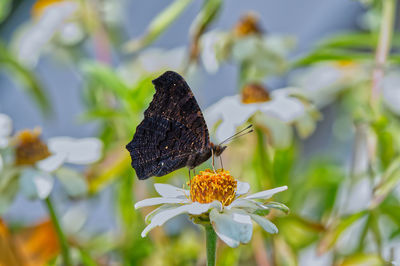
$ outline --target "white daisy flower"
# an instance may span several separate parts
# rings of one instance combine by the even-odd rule
[[[119,73],[125,81],[129,84],[134,84],[141,78],[146,75],[150,74],[157,73],[169,70],[181,71],[185,61],[186,51],[184,47],[179,47],[174,49],[168,50],[156,48],[149,48],[143,51],[139,54],[137,58],[129,63],[124,64],[117,69]]]
[[[239,64],[246,63],[246,72],[251,75],[252,79],[258,79],[262,78],[266,75],[273,75],[282,73],[287,67],[288,63],[286,57],[294,45],[294,39],[287,36],[269,35],[264,35],[262,28],[259,24],[259,19],[257,15],[253,13],[245,13],[232,29],[224,32],[220,31],[211,31],[203,35],[200,40],[201,54],[201,58],[205,69],[209,72],[214,73],[218,70],[220,63],[231,59],[235,61]]]
[[[0,114],[0,148],[4,148],[8,145],[11,133],[12,133],[13,124],[11,119],[8,115],[1,113]]]
[[[271,222],[263,216],[272,208],[288,211],[288,208],[283,204],[274,202],[268,203],[263,203],[277,193],[286,190],[286,186],[276,188],[259,192],[254,194],[246,195],[251,187],[248,183],[237,181],[230,175],[228,171],[222,170],[215,172],[208,170],[202,171],[191,180],[190,191],[167,184],[155,184],[155,188],[161,197],[145,199],[134,204],[136,209],[148,206],[162,205],[147,215],[145,219],[149,224],[143,231],[141,235],[145,237],[149,231],[156,227],[162,225],[169,220],[178,215],[185,213],[189,214],[194,222],[199,223],[211,223],[214,230],[221,240],[231,247],[236,247],[241,243],[248,243],[251,239],[253,228],[252,220],[259,224],[266,231],[273,234],[278,232],[277,227]]]
[[[361,66],[350,61],[336,61],[334,62],[324,62],[315,64],[307,69],[295,72],[290,78],[290,84],[299,88],[300,88],[307,97],[312,100],[315,105],[320,108],[329,104],[334,101],[338,94],[345,89],[353,86],[356,84],[369,78],[368,73]]]
[[[61,167],[65,163],[69,163],[73,164],[84,165],[93,163],[97,161],[101,158],[102,152],[102,143],[99,139],[95,138],[87,138],[77,139],[69,137],[55,137],[49,139],[47,143],[48,148],[51,154],[50,156],[44,159],[37,162],[36,165],[40,170],[47,172],[52,172],[56,170]]]
[[[87,185],[81,174],[71,169],[65,168],[60,168],[66,163],[84,165],[93,163],[100,159],[102,152],[102,143],[99,139],[91,138],[76,139],[68,137],[57,137],[49,139],[46,144],[40,138],[40,130],[36,129],[32,131],[25,130],[18,133],[15,139],[15,164],[21,166],[27,166],[22,169],[19,181],[22,192],[29,198],[33,199],[37,198],[44,199],[50,195],[54,185],[54,176],[57,177],[70,196],[76,196],[84,194],[87,189]]]
[[[298,98],[293,96],[293,92],[300,91],[295,88],[282,88],[271,92],[271,99],[260,103],[243,103],[240,95],[229,96],[225,97],[205,110],[204,115],[208,125],[213,125],[222,120],[216,132],[216,136],[217,140],[221,141],[234,134],[237,127],[242,125],[257,113],[260,113],[284,124],[289,124],[301,119],[308,115],[308,111],[309,107],[303,101]]]
[[[62,39],[64,38],[73,36],[73,37],[76,42],[78,36],[83,36],[83,34],[77,32],[76,26],[73,30],[70,24],[66,23],[68,19],[70,19],[78,9],[78,3],[74,1],[59,1],[48,4],[37,4],[34,8],[33,12],[39,18],[26,28],[17,41],[17,53],[19,60],[29,66],[35,66],[38,60],[43,47],[51,40],[56,33],[61,33]],[[68,43],[72,43],[70,39]]]

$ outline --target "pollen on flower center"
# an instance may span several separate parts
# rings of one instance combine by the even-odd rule
[[[263,85],[256,83],[250,83],[243,87],[241,95],[242,97],[242,103],[246,104],[266,102],[271,100],[271,98],[268,91]]]
[[[200,174],[196,175],[190,182],[190,197],[193,202],[205,203],[209,203],[215,200],[217,200],[221,202],[223,206],[227,206],[234,200],[237,188],[237,181],[228,173],[230,172],[220,169],[215,172],[210,169],[206,169],[205,171],[200,171]]]
[[[51,155],[47,146],[40,138],[40,132],[39,128],[34,130],[24,130],[18,133],[15,140],[16,142],[16,156],[15,161],[17,165],[32,165],[38,161],[46,158]]]

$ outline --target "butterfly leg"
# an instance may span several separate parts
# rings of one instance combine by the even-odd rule
[[[211,149],[212,157],[212,166],[214,173],[216,173],[215,166],[215,161],[213,149]]]
[[[224,169],[223,165],[222,156],[221,155],[219,156],[220,160],[221,168]]]
[[[189,186],[191,186],[191,173],[190,169],[191,171],[190,167],[188,171],[189,173]]]

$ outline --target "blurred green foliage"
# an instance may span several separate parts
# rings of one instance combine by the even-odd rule
[[[394,72],[398,74],[400,35],[394,31],[392,39],[384,35],[379,27],[387,18],[383,6],[395,0],[367,1],[366,17],[377,17],[377,24],[361,32],[349,32],[329,37],[317,43],[310,53],[291,61],[286,57],[294,45],[293,37],[277,36],[258,32],[237,37],[234,28],[209,30],[223,8],[223,0],[205,1],[192,23],[190,35],[190,47],[184,51],[185,57],[177,70],[190,77],[195,76],[201,68],[216,69],[228,61],[238,66],[237,86],[240,92],[245,85],[252,82],[269,83],[269,78],[287,76],[296,71],[303,73],[321,66],[332,69],[341,76],[316,89],[329,99],[320,105],[317,96],[313,97],[305,84],[292,84],[302,96],[296,95],[305,105],[314,108],[312,114],[296,122],[280,123],[257,113],[248,120],[255,125],[255,133],[231,143],[224,159],[224,165],[234,176],[250,183],[253,191],[286,185],[290,188],[273,199],[285,204],[274,202],[267,203],[283,212],[268,211],[264,213],[279,227],[279,235],[267,235],[256,229],[251,244],[232,249],[220,242],[218,250],[218,265],[263,265],[265,259],[272,265],[298,265],[301,257],[308,250],[325,258],[333,265],[384,265],[395,259],[393,246],[400,236],[400,200],[398,186],[400,179],[400,128],[399,111],[386,103],[400,97],[385,91],[390,81],[373,79],[374,71]],[[145,226],[144,217],[151,210],[147,209],[142,213],[134,210],[132,203],[155,194],[152,184],[158,182],[186,183],[187,169],[177,171],[161,179],[156,178],[143,182],[137,180],[130,166],[130,158],[124,147],[133,135],[135,126],[139,124],[154,92],[151,81],[169,68],[168,61],[179,60],[172,57],[164,62],[155,62],[150,47],[193,1],[187,0],[174,0],[151,21],[141,38],[128,40],[121,46],[117,32],[123,32],[122,26],[108,20],[99,10],[116,7],[122,3],[115,1],[92,1],[100,6],[92,11],[90,2],[76,1],[77,11],[62,24],[73,21],[85,37],[71,46],[57,40],[56,36],[61,34],[60,27],[55,30],[44,44],[52,47],[48,53],[52,56],[62,55],[59,59],[69,58],[82,77],[82,97],[87,108],[79,117],[82,122],[96,121],[99,126],[97,135],[104,143],[104,158],[84,171],[61,168],[54,173],[70,198],[77,200],[94,200],[111,187],[117,228],[106,232],[91,232],[85,228],[68,238],[74,265],[205,265],[205,240],[198,228],[179,218],[169,223],[178,223],[178,230],[168,226],[154,231],[146,239],[139,236]],[[0,44],[0,70],[6,69],[22,86],[35,102],[44,115],[50,114],[52,107],[47,93],[36,76],[34,66],[26,65],[19,57],[14,42]],[[19,179],[21,168],[7,161],[9,150],[0,148],[0,155],[5,158],[5,167],[0,172],[0,213],[5,213],[20,190]],[[0,265],[18,265],[9,258],[19,253],[13,249],[2,253],[17,233],[0,230]],[[7,23],[12,1],[0,2],[0,22]],[[326,119],[321,114],[332,111],[327,122],[333,134],[321,133],[317,120]],[[377,46],[388,45],[384,66],[375,61]],[[47,265],[61,265],[60,251],[55,255],[44,256]],[[207,54],[206,34],[213,34],[215,54]],[[115,52],[121,56],[117,65],[112,64],[103,56]],[[90,39],[99,53],[88,53],[84,45]],[[319,134],[323,134],[318,144],[328,149],[313,151],[313,140],[317,141]],[[381,94],[378,98],[371,97],[371,86],[379,86]],[[325,82],[321,74],[312,78],[311,86]],[[214,58],[212,66],[208,68],[204,58]],[[36,2],[50,7],[54,2],[41,0]],[[214,125],[208,125],[212,134],[219,125],[220,121]],[[37,22],[33,19],[25,22],[33,28]],[[156,65],[149,67],[143,65],[142,60]],[[350,238],[356,243],[351,245],[344,242]],[[28,255],[26,265],[44,265],[31,263]],[[360,184],[368,184],[363,191]],[[393,32],[393,27],[382,30]],[[127,79],[125,72],[133,74]],[[310,134],[312,141],[305,140]]]

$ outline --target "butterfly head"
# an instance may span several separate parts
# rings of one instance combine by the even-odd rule
[[[220,156],[227,147],[228,146],[218,145],[217,145],[213,143],[211,143],[211,148],[214,154],[214,155],[219,156]]]

